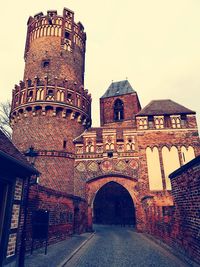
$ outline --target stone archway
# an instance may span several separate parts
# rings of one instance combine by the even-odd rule
[[[135,209],[133,201],[128,191],[123,186],[116,182],[111,181],[102,186],[98,191],[93,202],[93,223],[101,224],[130,225],[135,225]]]

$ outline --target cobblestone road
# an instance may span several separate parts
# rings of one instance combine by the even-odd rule
[[[131,266],[138,267],[186,267],[190,266],[181,261],[176,257],[169,252],[144,236],[143,234],[135,232],[132,228],[123,228],[116,226],[96,226],[96,234],[64,267],[133,267]]]

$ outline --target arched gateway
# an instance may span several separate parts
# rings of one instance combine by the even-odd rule
[[[93,202],[93,222],[99,224],[112,224],[131,225],[135,225],[135,209],[133,201],[128,191],[121,185],[115,182],[109,182],[101,187],[96,194],[95,198]]]
[[[87,185],[88,216],[88,225],[89,229],[92,229],[92,223],[107,224],[111,224],[134,225],[138,228],[138,224],[137,213],[141,214],[141,207],[138,202],[138,194],[135,188],[137,181],[132,178],[119,175],[103,176],[93,178],[88,180]]]

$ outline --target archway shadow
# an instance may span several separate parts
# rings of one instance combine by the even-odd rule
[[[119,225],[123,227],[128,226],[135,226],[136,219],[135,216],[135,209],[133,201],[128,191],[121,185],[115,182],[109,182],[100,188],[95,197],[93,204],[93,224],[112,225]]]

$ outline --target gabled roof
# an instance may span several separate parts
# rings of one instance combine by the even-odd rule
[[[128,81],[129,80],[124,80],[122,81],[116,82],[112,82],[110,86],[108,88],[104,94],[101,98],[106,98],[116,96],[132,93],[136,92],[134,90]]]
[[[136,116],[147,115],[167,115],[186,114],[196,114],[195,112],[173,101],[169,99],[165,99],[161,100],[153,100],[138,113],[137,114]]]
[[[7,136],[0,130],[0,157],[5,159],[9,161],[15,163],[13,164],[19,165],[22,167],[23,167],[30,172],[35,174],[39,174],[39,172],[31,165],[29,163],[26,159],[26,157],[18,150]],[[12,165],[10,165],[11,170],[12,169]]]

